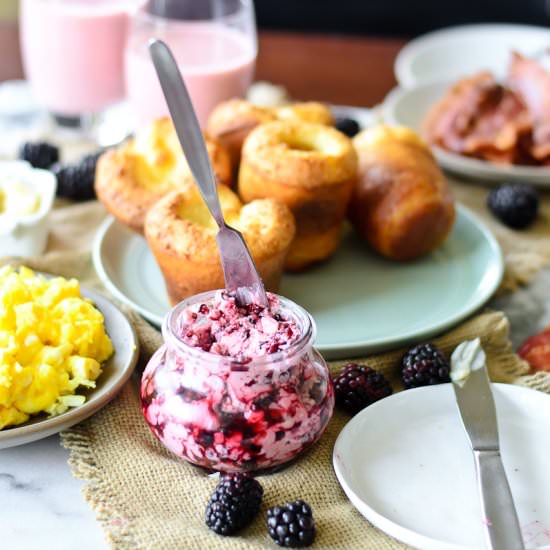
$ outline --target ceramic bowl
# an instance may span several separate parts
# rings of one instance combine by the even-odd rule
[[[21,256],[33,256],[42,254],[46,246],[48,234],[48,216],[52,208],[57,184],[55,176],[50,171],[33,168],[29,163],[17,161],[0,162],[0,186],[4,181],[6,186],[12,182],[20,182],[26,185],[40,197],[40,204],[38,210],[32,214],[17,216],[8,211],[4,212],[0,211],[0,256],[16,255]]]

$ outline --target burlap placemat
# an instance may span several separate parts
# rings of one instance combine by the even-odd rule
[[[259,477],[265,492],[262,511],[253,523],[237,537],[223,538],[210,532],[204,524],[204,508],[216,481],[165,450],[150,433],[141,415],[136,385],[127,385],[118,399],[88,421],[62,435],[63,444],[71,451],[71,464],[75,475],[88,481],[84,494],[95,511],[113,547],[117,549],[211,549],[273,549],[275,545],[268,536],[265,525],[265,511],[267,507],[301,497],[312,505],[318,530],[316,548],[350,550],[360,548],[376,550],[406,548],[369,524],[353,507],[340,488],[332,468],[332,449],[337,436],[350,417],[337,411],[319,443],[298,461],[279,473]],[[493,378],[508,381],[527,371],[525,366],[512,352],[507,338],[508,324],[502,313],[486,313],[470,321],[436,342],[447,352],[465,338],[480,336],[487,354]],[[396,366],[401,352],[369,358],[369,364],[383,371],[397,387]]]
[[[486,206],[486,201],[490,188],[449,176],[450,183],[457,200],[471,209],[484,221],[501,245],[505,261],[505,274],[500,290],[512,290],[531,281],[538,272],[544,267],[550,265],[550,194],[541,192],[540,212],[536,222],[526,230],[519,231],[507,228],[490,214]]]

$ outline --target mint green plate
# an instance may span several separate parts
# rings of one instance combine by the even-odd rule
[[[500,283],[503,272],[503,262],[499,245],[480,220],[464,207],[459,206],[456,224],[446,243],[429,256],[411,263],[398,263],[385,260],[370,252],[351,230],[347,232],[337,253],[328,261],[301,274],[288,274],[283,277],[280,293],[305,307],[315,319],[318,331],[316,345],[326,358],[346,358],[391,348],[430,337],[452,326],[476,311],[489,299]],[[106,287],[118,298],[138,311],[153,324],[159,326],[170,307],[161,273],[144,239],[112,219],[108,219],[99,229],[94,243],[93,256],[95,268]]]

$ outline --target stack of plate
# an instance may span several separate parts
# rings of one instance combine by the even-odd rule
[[[515,50],[527,56],[537,56],[550,46],[550,29],[523,25],[492,24],[460,26],[427,34],[408,43],[397,56],[394,68],[399,85],[387,96],[383,106],[383,116],[386,122],[408,126],[419,131],[424,117],[434,103],[442,97],[451,84],[462,78],[482,70],[489,70],[498,76],[505,74],[511,51]],[[447,170],[468,177],[490,182],[517,181],[550,188],[550,168],[522,166],[501,166],[451,153],[435,147],[434,152],[439,163]]]

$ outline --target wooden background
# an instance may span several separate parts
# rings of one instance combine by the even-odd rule
[[[304,100],[317,100],[340,104],[363,106],[371,106],[381,101],[385,95],[395,84],[393,73],[393,62],[398,51],[405,44],[404,40],[378,38],[274,32],[262,31],[259,36],[259,53],[256,75],[256,79],[269,81],[286,86],[292,97]],[[17,27],[16,23],[0,20],[0,80],[23,77],[23,72],[19,51]]]

